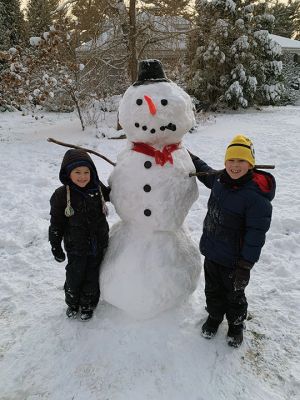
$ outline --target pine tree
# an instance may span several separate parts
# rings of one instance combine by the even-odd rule
[[[286,3],[283,3],[278,0],[276,0],[275,3],[269,3],[269,11],[273,14],[275,18],[275,22],[272,31],[274,34],[290,38],[294,37],[298,32],[300,35],[300,0],[290,0]]]
[[[83,41],[87,41],[95,39],[103,32],[103,26],[106,21],[113,15],[113,10],[108,5],[106,0],[78,0],[72,9],[72,14],[77,18],[78,24],[78,29],[83,32],[82,37]]]
[[[24,31],[24,18],[23,14],[20,9],[20,0],[0,0],[0,49],[4,50],[22,43]]]
[[[5,13],[4,5],[0,0],[0,49],[6,49],[4,48],[8,47],[7,42],[7,38],[5,26],[5,16],[4,11]]]
[[[300,0],[297,1],[297,6],[295,12],[293,20],[294,28],[294,37],[296,40],[300,40]]]
[[[191,67],[191,78],[188,85],[189,89],[205,106],[215,107],[222,95],[229,86],[231,66],[229,62],[230,54],[230,46],[234,41],[232,26],[236,7],[235,3],[226,4],[226,1],[218,1],[198,0],[196,3],[196,11],[198,12],[197,23],[198,29],[195,40],[195,53]],[[236,87],[237,92],[239,87]]]
[[[284,100],[283,104],[293,104],[300,99],[300,63],[294,60],[294,55],[287,53],[283,55],[283,73],[285,88],[285,93]]]
[[[48,0],[49,4],[49,9],[50,7],[51,12],[54,12],[58,6],[60,2],[60,0]]]
[[[266,4],[258,4],[254,1],[198,0],[195,5],[199,14],[197,22],[199,33],[196,39],[196,49],[191,68],[191,76],[189,82],[189,90],[200,100],[210,107],[215,108],[223,104],[235,109],[241,107],[245,108],[257,102],[261,104],[274,104],[279,101],[281,92],[283,88],[280,79],[282,64],[279,59],[281,48],[270,39],[268,31],[274,21],[274,17],[266,13]]]
[[[189,12],[190,2],[189,0],[145,0],[142,2],[146,5],[146,9],[156,15],[165,16],[185,16],[185,17],[189,16]]]
[[[29,0],[27,7],[27,13],[29,36],[39,36],[43,32],[48,31],[53,22],[53,17],[52,13],[58,5],[59,1],[57,0]]]

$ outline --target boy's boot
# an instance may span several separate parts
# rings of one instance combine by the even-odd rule
[[[218,320],[213,318],[209,315],[205,323],[203,324],[202,329],[202,336],[207,339],[212,339],[210,338],[214,337],[217,332],[219,326],[222,321]]]
[[[229,324],[229,327],[227,335],[227,342],[229,346],[236,348],[240,347],[243,341],[243,331],[244,327],[243,323],[237,325],[233,324]]]
[[[82,321],[86,321],[92,318],[93,314],[93,310],[87,309],[81,309],[81,313],[80,318]]]
[[[79,308],[74,306],[68,306],[67,311],[66,309],[66,314],[68,318],[73,319],[71,318],[76,318],[76,317],[78,313]]]

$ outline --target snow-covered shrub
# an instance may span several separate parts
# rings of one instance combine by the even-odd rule
[[[283,68],[282,72],[285,89],[283,98],[281,102],[284,104],[293,104],[300,101],[300,56],[293,54],[284,54],[283,59]]]
[[[274,17],[263,11],[263,7],[256,2],[248,5],[244,1],[212,0],[196,0],[197,20],[198,29],[192,42],[196,44],[192,50],[193,55],[188,85],[188,90],[202,102],[208,102],[212,108],[227,106],[234,108],[251,106],[255,103],[264,104],[276,104],[283,94],[282,76],[281,47],[270,38],[268,29],[274,22]]]

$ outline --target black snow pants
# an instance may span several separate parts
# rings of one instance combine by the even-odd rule
[[[66,280],[64,285],[65,293],[65,301],[68,306],[75,308],[80,307],[85,310],[91,310],[95,309],[98,303],[100,296],[99,277],[100,267],[103,257],[103,252],[102,252],[96,256],[84,255],[83,256],[68,254],[68,262],[66,266]]]
[[[235,291],[233,286],[234,280],[234,270],[207,259],[204,260],[205,283],[205,290],[207,309],[208,312],[211,317],[222,322],[225,314],[229,324],[241,324],[246,319],[248,303],[243,289]]]

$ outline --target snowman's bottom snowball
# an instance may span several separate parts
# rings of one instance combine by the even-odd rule
[[[100,282],[101,293],[105,301],[123,310],[137,319],[145,319],[153,317],[164,311],[180,304],[194,291],[197,285],[201,268],[200,250],[183,227],[176,231],[145,231],[122,221],[112,227],[109,246],[105,258],[101,267]]]

